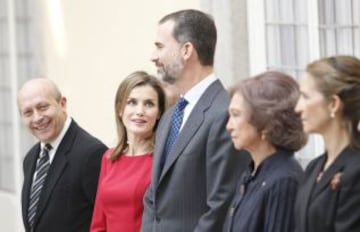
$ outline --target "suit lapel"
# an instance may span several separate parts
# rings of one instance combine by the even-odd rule
[[[191,114],[183,128],[179,134],[175,142],[171,151],[171,153],[165,162],[161,175],[160,180],[161,182],[161,180],[165,174],[177,159],[180,155],[183,150],[189,142],[195,133],[203,122],[204,116],[204,112],[200,112],[203,110],[193,108],[195,109],[194,110]]]
[[[77,125],[73,120],[71,125],[63,138],[57,150],[53,161],[51,164],[50,168],[43,191],[38,207],[36,216],[35,223],[37,223],[37,221],[41,216],[53,191],[54,187],[62,174],[68,162],[67,155],[71,148],[76,136],[77,129]]]
[[[298,226],[307,225],[307,210],[310,203],[310,200],[317,176],[319,173],[323,165],[324,160],[325,155],[321,158],[314,164],[315,166],[312,170],[312,172],[307,177],[301,190],[301,203],[299,207],[300,209],[300,220],[304,221],[298,224],[300,225]],[[305,231],[305,228],[302,229]]]
[[[163,153],[170,128],[171,124],[171,116],[174,110],[174,107],[172,107],[162,116],[161,120],[157,129],[156,136],[155,144],[156,144],[154,151],[154,160],[153,177],[152,182],[157,186],[164,165],[163,164],[164,160]]]
[[[163,178],[181,154],[182,152],[189,143],[202,124],[204,120],[206,111],[212,104],[213,100],[220,90],[224,89],[219,80],[217,80],[208,87],[195,106],[173,145],[173,148],[170,154],[165,163],[160,176],[159,184]],[[163,157],[164,156],[163,152],[165,144],[165,141],[163,141],[161,153]],[[167,131],[169,131],[170,126],[171,122],[171,118],[167,125]]]
[[[328,170],[326,170],[322,177],[315,187],[314,189],[313,198],[314,199],[331,184],[331,181],[335,174],[342,171],[348,160],[350,158],[354,155],[358,155],[353,153],[350,148],[345,148],[336,159],[332,165],[330,166]]]

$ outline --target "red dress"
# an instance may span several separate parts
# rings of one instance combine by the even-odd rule
[[[104,231],[109,232],[136,232],[140,231],[141,222],[143,210],[143,197],[146,190],[150,183],[152,163],[152,154],[146,154],[138,156],[130,156],[122,155],[115,161],[110,161],[107,157],[113,149],[110,149],[103,155],[96,198],[90,232],[100,232]]]

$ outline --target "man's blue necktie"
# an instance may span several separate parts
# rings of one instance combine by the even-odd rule
[[[167,141],[166,140],[165,153],[165,159],[168,157],[172,147],[175,141],[180,130],[181,125],[183,120],[184,110],[187,104],[188,103],[186,99],[182,97],[180,97],[176,104],[175,109],[172,116],[171,126]]]

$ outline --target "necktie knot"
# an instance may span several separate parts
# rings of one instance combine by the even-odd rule
[[[179,111],[183,111],[187,104],[188,103],[186,99],[182,97],[180,97],[178,101],[177,100],[176,109],[178,109]]]
[[[40,158],[41,158],[49,154],[49,152],[52,148],[51,144],[47,144],[49,143],[45,144],[43,148],[42,147],[42,152],[40,154]]]
[[[45,150],[46,148],[49,152],[52,148],[52,146],[50,145],[52,144],[46,143],[44,147]]]

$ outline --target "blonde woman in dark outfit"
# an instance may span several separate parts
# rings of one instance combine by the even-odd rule
[[[295,210],[296,222],[296,232],[360,232],[360,133],[358,129],[358,123],[360,116],[360,60],[350,56],[336,56],[316,60],[307,66],[305,75],[301,81],[301,96],[295,109],[301,116],[305,133],[317,133],[323,136],[325,147],[325,153],[311,162],[306,169],[306,178],[298,193]]]

